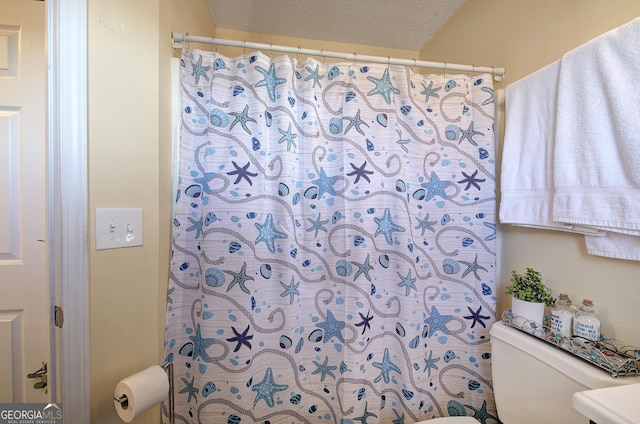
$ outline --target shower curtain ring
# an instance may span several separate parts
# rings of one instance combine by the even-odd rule
[[[190,43],[188,39],[189,33],[187,32],[185,33],[184,34],[184,41],[186,45],[186,49],[188,50],[190,46]]]
[[[299,62],[300,58],[301,46],[298,46],[297,57],[297,59]]]
[[[246,53],[246,40],[243,40],[243,57]]]
[[[273,45],[271,42],[270,49],[270,57],[272,61],[273,59]]]
[[[357,59],[357,52],[352,53],[354,54],[353,66],[355,67],[355,66]]]
[[[447,62],[444,62],[444,77],[446,77],[447,66]]]

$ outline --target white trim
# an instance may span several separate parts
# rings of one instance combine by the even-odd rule
[[[60,333],[61,373],[61,389],[65,424],[90,423],[89,317],[88,213],[87,104],[87,0],[48,0],[50,41],[49,58],[52,86],[50,90],[50,134],[54,167],[50,172],[56,184],[55,196],[51,201],[56,203],[58,239],[55,245],[56,255],[57,297],[65,311],[65,321]]]
[[[51,402],[61,402],[59,391],[61,386],[59,377],[60,363],[58,351],[59,332],[55,324],[55,306],[60,304],[57,294],[57,272],[58,240],[59,226],[57,220],[57,172],[53,172],[57,167],[58,162],[57,149],[57,124],[54,113],[56,110],[55,105],[57,101],[57,90],[55,68],[52,64],[52,58],[56,57],[55,52],[55,46],[52,29],[55,28],[55,20],[52,7],[46,3],[47,62],[48,67],[47,74],[47,110],[48,176],[48,195],[47,206],[48,236],[49,294],[50,318],[49,322],[50,338],[50,358],[48,368],[48,379],[53,382],[49,388]]]

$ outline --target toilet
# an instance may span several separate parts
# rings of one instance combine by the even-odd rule
[[[498,321],[491,328],[492,377],[496,407],[500,421],[505,424],[589,424],[589,419],[580,414],[572,408],[572,399],[574,392],[629,384],[640,383],[640,376],[631,376],[614,378],[605,371],[530,335]],[[471,417],[445,417],[422,421],[416,424],[476,424],[479,422]]]

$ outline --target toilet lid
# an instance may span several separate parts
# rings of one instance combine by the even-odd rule
[[[471,417],[465,416],[459,416],[457,417],[445,417],[428,420],[415,423],[416,424],[478,424],[478,421]]]

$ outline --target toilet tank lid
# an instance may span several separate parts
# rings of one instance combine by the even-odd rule
[[[531,335],[505,324],[501,321],[497,321],[492,326],[490,333],[492,342],[502,342],[531,356],[570,378],[585,387],[591,389],[601,388],[636,383],[640,382],[640,377],[626,377],[614,378],[605,371],[565,351]]]

